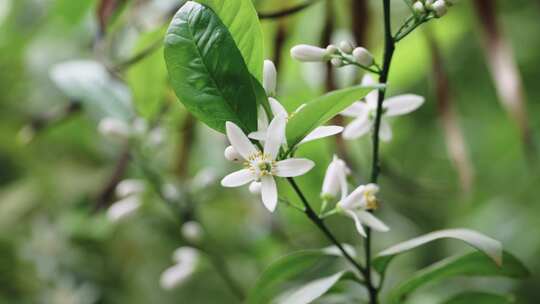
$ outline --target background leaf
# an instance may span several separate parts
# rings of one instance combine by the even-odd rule
[[[447,278],[459,276],[500,276],[514,278],[522,278],[527,277],[529,273],[525,266],[516,258],[508,252],[503,252],[503,263],[501,267],[497,266],[492,260],[482,253],[475,252],[455,257],[451,257],[436,263],[416,272],[409,278],[390,291],[390,303],[400,303],[409,295],[417,289],[429,283],[433,283]]]
[[[347,272],[342,271],[330,276],[318,279],[310,282],[293,291],[292,293],[280,299],[277,303],[284,304],[308,304],[322,296],[327,292],[337,283],[342,279]]]
[[[224,132],[224,127],[226,120],[234,122],[246,131],[254,131],[256,127],[257,113],[257,103],[250,74],[232,37],[225,26],[211,9],[194,2],[187,2],[176,14],[172,21],[166,36],[165,49],[165,58],[173,87],[181,102],[199,119],[220,132]]]
[[[384,273],[390,262],[396,255],[409,251],[430,242],[444,238],[448,238],[461,240],[484,253],[494,261],[498,265],[502,265],[502,245],[497,241],[478,232],[468,229],[448,229],[432,232],[427,234],[398,244],[380,252],[374,261],[374,268],[380,273]]]
[[[470,291],[471,292],[466,292],[459,294],[444,302],[441,304],[508,304],[515,303],[511,296],[507,296],[489,293],[484,292]]]
[[[289,147],[293,147],[303,139],[303,138],[317,127],[325,123],[356,101],[361,99],[375,88],[371,87],[355,86],[344,89],[333,91],[319,97],[309,102],[290,118],[287,127],[287,140]]]

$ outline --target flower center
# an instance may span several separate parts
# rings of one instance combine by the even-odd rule
[[[247,168],[253,172],[259,177],[261,177],[274,174],[275,162],[270,156],[263,153],[259,151],[255,154],[249,157],[247,162],[245,164],[246,168]]]
[[[378,207],[378,202],[376,197],[374,193],[368,191],[364,193],[364,197],[366,204],[366,209],[369,210],[376,210]]]

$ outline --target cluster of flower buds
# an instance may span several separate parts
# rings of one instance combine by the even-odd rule
[[[113,222],[117,222],[123,219],[127,218],[131,216],[138,210],[141,205],[141,195],[145,190],[145,186],[143,181],[138,179],[127,179],[120,182],[115,189],[116,195],[119,199],[109,207],[106,214],[108,219]]]
[[[412,7],[415,13],[420,16],[433,12],[435,16],[439,18],[443,16],[447,13],[449,7],[453,5],[458,0],[418,0],[414,2]]]
[[[374,63],[374,59],[371,53],[366,48],[360,47],[355,47],[348,41],[343,41],[337,46],[332,44],[324,48],[308,45],[297,45],[291,49],[291,56],[297,60],[307,62],[317,62],[330,61],[335,67],[341,67],[350,64],[358,64],[364,67],[371,67]]]

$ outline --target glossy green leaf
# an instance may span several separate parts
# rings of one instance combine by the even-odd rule
[[[342,279],[346,273],[344,270],[335,274],[312,281],[294,290],[278,300],[277,303],[282,304],[307,304],[319,298],[329,291],[332,287]]]
[[[250,72],[259,82],[262,82],[262,71],[264,55],[263,40],[263,35],[262,30],[257,13],[251,0],[196,0],[200,3],[212,9],[218,16],[223,23],[228,29],[232,36],[245,61]]]
[[[146,57],[129,68],[127,72],[127,81],[133,93],[135,107],[137,111],[141,116],[149,118],[158,113],[164,101],[167,85],[167,71],[163,57],[163,48],[159,48],[154,50]],[[143,34],[139,39],[134,49],[134,54],[138,54],[145,51],[153,48],[155,43],[163,38],[165,34],[166,28],[162,28],[155,31]]]
[[[375,87],[356,86],[340,90],[333,91],[319,97],[307,103],[289,119],[287,126],[287,140],[289,147],[293,147],[297,144],[307,135],[316,128],[322,125],[345,109],[353,103],[365,97]]]
[[[111,76],[103,65],[97,62],[89,60],[74,61],[64,62],[56,65],[51,69],[50,74],[52,80],[66,96],[73,100],[83,103],[89,112],[98,118],[109,116],[127,120],[133,117],[133,111],[131,103],[131,95],[127,87],[121,82]]]
[[[512,296],[495,294],[483,292],[473,291],[461,293],[443,302],[442,304],[510,304],[515,303]]]
[[[400,303],[406,299],[406,297],[419,288],[429,283],[433,283],[447,278],[461,276],[479,276],[492,277],[497,276],[515,278],[523,278],[529,275],[528,270],[519,260],[509,253],[505,251],[503,254],[503,262],[502,266],[496,265],[491,259],[481,252],[475,252],[455,257],[451,257],[431,265],[415,273],[409,278],[392,289],[389,298],[391,303]]]
[[[169,27],[165,41],[165,58],[170,78],[174,89],[179,99],[194,116],[216,130],[224,132],[225,121],[231,121],[235,123],[247,132],[256,130],[257,112],[257,103],[252,81],[252,77],[230,33],[215,13],[209,8],[197,3],[189,1],[175,15]]]
[[[284,290],[290,287],[290,283],[298,277],[316,269],[318,269],[316,274],[320,280],[329,274],[324,271],[319,271],[322,266],[325,270],[342,259],[340,255],[333,249],[326,249],[322,250],[306,250],[297,252],[284,256],[269,266],[263,273],[257,281],[251,291],[248,297],[247,303],[256,304],[270,303],[273,300],[277,300]],[[327,281],[319,284],[327,286],[323,283],[329,283],[333,280],[327,278]],[[314,294],[311,289],[310,294]]]
[[[418,247],[437,240],[447,238],[460,240],[481,251],[493,260],[496,264],[500,265],[502,262],[502,245],[498,241],[472,230],[466,229],[448,229],[432,232],[427,234],[398,244],[380,252],[374,260],[374,268],[380,273],[384,273],[389,264],[394,257],[402,253],[407,252]]]

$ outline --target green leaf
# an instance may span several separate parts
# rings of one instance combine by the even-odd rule
[[[228,29],[243,57],[251,74],[260,82],[262,82],[262,71],[264,55],[263,38],[262,30],[256,10],[251,0],[196,0],[200,3],[210,8],[216,13],[223,23]]]
[[[379,253],[373,263],[375,270],[380,273],[384,273],[392,259],[399,254],[406,252],[433,241],[445,238],[457,239],[462,241],[481,251],[493,260],[499,266],[502,262],[502,245],[498,241],[472,230],[466,229],[448,229],[432,232],[427,234],[395,245]]]
[[[251,76],[231,35],[225,26],[214,12],[209,8],[197,3],[189,1],[175,15],[169,27],[165,41],[165,58],[172,85],[179,99],[194,116],[216,130],[224,133],[224,126],[226,121],[234,122],[246,132],[256,131],[257,119],[257,103]]]
[[[366,96],[375,87],[357,86],[330,92],[307,103],[289,119],[287,126],[287,140],[289,147],[293,148],[297,144],[312,131],[325,123],[352,104]]]
[[[511,304],[515,302],[511,296],[506,295],[501,295],[489,293],[474,291],[468,291],[470,292],[465,292],[457,295],[448,300],[445,301],[441,304]]]
[[[97,62],[89,60],[73,61],[65,62],[55,65],[50,72],[50,76],[53,81],[66,96],[75,101],[83,103],[89,112],[99,119],[108,116],[128,120],[133,117],[133,111],[131,103],[131,95],[127,87],[121,82],[111,76],[103,65]]]
[[[268,303],[278,298],[286,287],[290,287],[290,282],[301,276],[315,272],[316,279],[323,278],[328,275],[325,270],[330,270],[329,266],[336,263],[342,259],[341,255],[331,248],[320,250],[306,250],[300,251],[284,256],[269,266],[259,278],[250,292],[246,303],[257,304]],[[328,278],[327,283],[333,281]]]
[[[133,91],[135,107],[139,114],[144,117],[149,118],[158,113],[163,103],[167,87],[167,71],[163,57],[163,47],[151,51],[153,52],[145,58],[129,68],[127,72],[127,81]],[[153,48],[155,43],[164,37],[166,28],[161,28],[141,35],[134,49],[134,54],[138,54],[149,49]]]
[[[451,257],[431,265],[415,273],[409,278],[391,290],[389,298],[391,303],[402,303],[412,292],[428,283],[431,283],[452,277],[461,276],[498,276],[514,278],[523,278],[528,276],[529,272],[521,262],[512,255],[505,251],[503,254],[503,262],[502,266],[498,266],[488,257],[484,254],[479,252],[475,252],[455,257]]]
[[[294,291],[279,299],[278,303],[283,304],[308,304],[324,295],[327,292],[337,283],[342,279],[347,272],[346,271],[342,271],[335,274],[312,281],[294,290]]]

